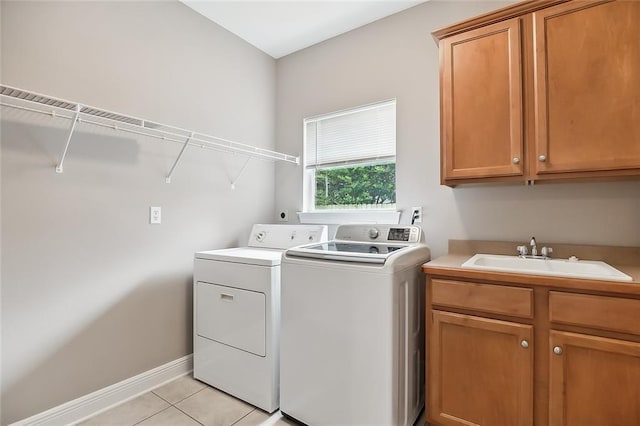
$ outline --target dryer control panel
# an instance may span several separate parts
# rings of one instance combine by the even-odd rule
[[[248,247],[255,247],[281,249],[286,249],[297,246],[310,243],[327,241],[328,237],[327,225],[287,225],[265,224],[254,224],[248,242]]]

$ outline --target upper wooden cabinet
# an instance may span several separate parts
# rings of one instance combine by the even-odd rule
[[[611,0],[547,1],[531,0],[434,32],[439,41],[441,68],[441,183],[452,186],[462,183],[497,181],[525,181],[576,178],[592,178],[640,175],[640,40],[638,24],[640,20],[640,1]]]
[[[640,167],[640,1],[605,1],[591,2],[577,1],[534,12],[535,80],[535,172],[539,174],[627,169]]]
[[[475,178],[497,176],[523,176],[522,91],[520,36],[520,23],[518,19],[513,19],[443,39],[441,46],[442,63],[441,76],[443,166],[445,179]]]

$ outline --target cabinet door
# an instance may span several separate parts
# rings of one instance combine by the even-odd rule
[[[550,370],[550,417],[549,422],[550,426],[573,425],[640,425],[640,343],[631,342],[572,333],[551,331],[550,336],[551,351]]]
[[[441,64],[441,101],[442,181],[446,184],[455,183],[455,179],[465,179],[523,175],[522,87],[520,19],[512,19],[443,39],[440,44]]]
[[[428,352],[428,421],[438,425],[504,425],[523,426],[532,424],[533,384],[533,326],[432,310],[431,315],[432,324]]]
[[[532,162],[533,171],[540,176],[548,173],[597,172],[601,174],[635,174],[640,172],[640,157],[640,1],[577,1],[551,7],[534,13],[535,89],[535,144]]]

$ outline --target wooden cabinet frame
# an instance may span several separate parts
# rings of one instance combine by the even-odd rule
[[[601,424],[640,425],[640,395],[640,327],[636,324],[640,309],[640,294],[633,284],[627,285],[629,293],[611,291],[617,284],[610,282],[492,273],[427,266],[422,267],[426,275],[426,384],[426,418],[431,426],[468,426],[474,424],[470,419],[483,415],[481,408],[470,413],[450,401],[458,394],[442,385],[442,380],[462,380],[472,374],[462,376],[451,373],[453,365],[463,365],[463,370],[473,364],[473,357],[464,355],[451,357],[443,373],[443,359],[456,347],[470,348],[455,342],[468,336],[473,348],[491,341],[491,336],[505,333],[514,336],[514,345],[519,339],[528,341],[527,351],[519,352],[514,347],[512,357],[517,355],[524,371],[514,373],[523,384],[522,394],[506,394],[509,406],[514,406],[513,400],[517,397],[522,408],[518,417],[504,424],[546,426],[570,426],[574,424],[591,424],[588,419],[594,418]],[[512,348],[503,342],[497,359],[503,356],[504,348]],[[532,376],[529,381],[519,376],[526,371]],[[443,347],[443,329],[449,332]],[[484,388],[487,379],[484,375],[479,380]],[[467,331],[451,332],[453,326]],[[477,389],[478,385],[468,385],[465,389]],[[597,372],[600,379],[589,380]],[[474,330],[485,336],[476,338]],[[486,361],[477,365],[492,366]],[[614,377],[604,384],[608,376]],[[560,353],[553,353],[558,346]]]
[[[633,42],[633,22],[640,14],[640,3],[620,0],[529,0],[431,33],[440,44],[441,80],[441,183],[450,186],[467,183],[555,181],[570,180],[616,179],[640,176],[640,126],[635,118],[640,112],[640,87],[640,80],[620,77],[640,74],[640,48]],[[489,140],[488,148],[499,146],[499,154],[490,159],[483,158],[474,163],[468,135],[458,141],[454,132],[456,124],[455,105],[465,100],[463,95],[453,95],[452,80],[455,66],[450,54],[452,47],[507,28],[510,33],[510,96],[500,96],[500,111],[510,108],[511,135],[507,141],[502,130],[499,138],[490,138],[491,132],[481,132],[481,139]],[[555,38],[553,51],[548,42],[548,28],[557,31],[565,26],[557,20],[584,12],[594,18],[594,29],[585,40],[590,40],[584,50],[571,45],[575,32]],[[563,61],[563,52],[591,52],[598,45],[600,54],[576,56],[576,62],[581,64],[578,89],[563,90],[571,85],[571,62]],[[613,58],[624,63],[625,71],[618,71],[619,65],[607,65],[601,70],[595,70],[589,63],[609,54],[601,52],[617,52]],[[465,120],[466,114],[458,124],[462,134],[473,132],[474,119]],[[602,79],[612,75],[607,84],[599,86],[597,93],[593,89],[591,74]],[[632,15],[626,26],[616,25],[620,17]],[[617,105],[606,96],[614,92],[624,107]],[[514,105],[516,88],[521,90],[521,105]],[[514,164],[506,163],[504,153],[509,148]],[[580,26],[580,17],[576,15],[571,22],[577,31]],[[456,164],[456,149],[464,154],[460,165]],[[610,36],[607,28],[625,28]],[[501,113],[494,126],[505,121],[505,114]],[[569,82],[554,87],[553,81]],[[589,101],[579,102],[584,95]],[[586,96],[592,92],[598,95]],[[584,113],[579,110],[584,105]]]
[[[439,348],[445,344],[444,328],[457,328],[466,332],[483,334],[483,343],[491,343],[494,338],[503,345],[496,348],[486,344],[475,348],[476,354],[454,354],[464,357],[470,364],[464,368],[474,368],[473,359],[483,358],[486,363],[488,355],[501,348],[500,358],[492,362],[488,369],[477,373],[487,379],[487,375],[498,376],[508,365],[517,364],[513,371],[517,375],[511,380],[507,380],[515,394],[501,397],[502,389],[490,387],[492,380],[479,385],[472,397],[477,394],[476,401],[466,401],[462,404],[480,404],[482,411],[489,412],[496,410],[495,404],[502,404],[501,411],[518,414],[511,424],[515,426],[529,426],[533,424],[533,360],[534,346],[533,326],[461,314],[432,310],[431,315],[432,324],[431,329],[433,344],[429,347],[430,360],[428,367],[430,374],[430,380],[437,384],[429,388],[427,408],[430,417],[443,425],[471,425],[476,424],[458,416],[453,412],[448,412],[443,402],[442,388],[464,387],[464,383],[444,385],[443,371],[446,358]],[[482,393],[492,395],[493,406],[484,406]]]
[[[567,419],[568,415],[568,400],[581,400],[580,393],[590,393],[601,385],[588,377],[582,379],[589,385],[581,386],[570,386],[568,374],[568,363],[576,361],[569,358],[573,351],[582,351],[587,359],[592,358],[599,353],[602,358],[609,356],[612,360],[622,359],[640,367],[640,343],[583,334],[555,331],[550,331],[550,348],[559,348],[558,353],[550,352],[549,377],[549,426],[570,426],[577,423],[574,415],[572,421]],[[640,410],[627,409],[623,414],[619,406],[610,417],[597,419],[584,414],[579,421],[583,425],[586,420],[592,424],[637,424],[640,420]],[[616,385],[616,389],[603,389],[601,398],[602,404],[618,405],[621,398],[625,398],[627,389],[621,389]],[[638,397],[640,393],[640,386],[630,385],[636,393],[631,398]],[[637,380],[640,374],[637,370],[631,381]],[[585,376],[590,375],[585,370]],[[575,410],[576,406],[570,407]]]
[[[633,132],[622,123],[631,124],[633,120],[625,108],[625,114],[612,113],[609,104],[609,99],[616,94],[620,97],[630,91],[640,92],[640,84],[636,83],[634,88],[619,81],[622,75],[626,75],[625,70],[619,69],[622,63],[609,66],[601,65],[599,71],[590,70],[586,63],[582,69],[586,71],[580,76],[572,73],[569,66],[572,62],[568,62],[562,67],[555,63],[556,71],[565,74],[565,79],[571,81],[580,78],[591,86],[589,92],[601,84],[598,108],[588,103],[587,108],[568,116],[565,120],[556,119],[556,127],[551,129],[550,114],[551,88],[549,87],[552,76],[549,62],[550,48],[561,46],[551,45],[549,32],[550,28],[561,28],[567,25],[566,21],[553,22],[557,20],[568,19],[574,14],[590,14],[594,16],[603,15],[607,8],[612,14],[615,0],[593,0],[591,1],[576,1],[537,11],[533,15],[534,81],[535,92],[534,99],[535,131],[533,161],[531,170],[533,178],[543,178],[548,174],[569,173],[582,173],[587,177],[589,172],[624,172],[624,169],[638,169],[640,165],[640,149],[633,149]],[[602,135],[599,143],[604,146],[614,143],[620,144],[619,155],[607,158],[598,154],[597,141],[591,140],[584,149],[578,148],[582,142],[576,134],[575,146],[572,152],[559,157],[553,155],[552,129],[555,133],[575,134],[563,128],[571,126],[568,122],[583,115],[588,119],[579,128],[588,128],[591,121],[610,123],[620,119],[619,125]],[[622,42],[616,39],[615,43],[596,31],[586,39],[594,40],[586,50],[592,51],[597,43],[602,56],[619,46]],[[563,114],[568,109],[566,105],[579,106],[579,101],[570,97],[563,91],[555,95],[556,110]],[[640,65],[640,48],[630,49],[632,41],[622,48],[631,56],[624,64],[631,70]],[[640,95],[636,95],[635,109],[640,114]],[[577,25],[584,25],[584,20],[576,17],[573,23]],[[604,127],[603,123],[591,129],[594,134]],[[625,15],[623,6],[617,8],[617,15]],[[574,50],[564,45],[567,50],[580,52],[579,43]],[[606,15],[602,20],[609,25],[610,16]],[[636,131],[636,137],[640,138],[640,131]],[[629,9],[639,15],[640,11]],[[636,144],[640,145],[640,139],[636,139]],[[602,84],[601,80],[610,81]],[[562,32],[570,32],[567,28]],[[579,34],[572,32],[578,38]]]
[[[525,160],[523,154],[523,124],[521,42],[521,22],[516,18],[463,33],[444,39],[439,46],[442,57],[441,80],[441,101],[442,123],[441,129],[442,181],[446,182],[451,179],[457,179],[500,176],[523,176]],[[504,125],[509,128],[506,135],[495,134],[496,129],[487,129],[488,134],[481,135],[492,140],[487,140],[477,136],[472,132],[466,132],[465,139],[460,139],[455,129],[462,123],[463,128],[475,127],[481,122],[485,122],[481,113],[493,114],[494,111],[487,108],[498,103],[491,97],[496,95],[483,84],[474,85],[472,89],[482,94],[458,93],[460,89],[455,86],[454,61],[454,50],[473,49],[475,47],[466,47],[467,44],[474,44],[506,35],[507,52],[503,52],[508,58],[505,71],[509,78],[505,84],[508,88],[509,105],[507,109],[508,117]],[[478,157],[472,152],[483,151],[485,157],[496,143],[507,146],[508,155],[494,160],[493,164],[473,165],[462,166],[458,164],[458,157],[464,153],[467,158],[465,163],[469,163],[469,157]],[[457,115],[454,112],[475,102],[485,107]],[[500,140],[501,136],[506,136],[507,140]],[[490,72],[495,73],[495,68]]]

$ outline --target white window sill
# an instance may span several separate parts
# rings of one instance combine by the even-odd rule
[[[379,211],[375,211],[327,211],[305,212],[297,212],[300,223],[305,224],[323,224],[332,225],[337,224],[356,223],[373,224],[377,223],[392,224],[399,224],[400,212],[393,210],[383,210]]]

